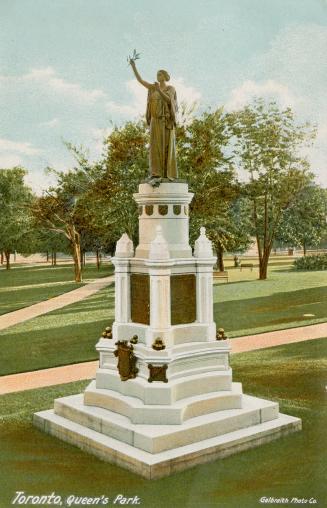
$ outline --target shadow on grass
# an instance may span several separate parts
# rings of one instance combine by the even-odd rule
[[[3,353],[0,358],[0,375],[3,375],[41,369],[96,359],[98,356],[95,347],[105,327],[110,326],[114,318],[114,287],[110,286],[83,300],[17,325],[0,332],[0,343]]]
[[[9,286],[39,284],[56,281],[67,281],[74,282],[74,269],[73,264],[61,264],[54,267],[50,265],[18,267],[16,270],[14,265],[10,270],[3,270],[1,276],[3,286]],[[83,270],[82,274],[84,278],[93,278],[98,279],[113,273],[113,265],[109,263],[101,266],[99,271],[95,265],[87,265]]]
[[[8,334],[1,337],[1,347],[3,351],[0,362],[0,375],[6,375],[20,372],[24,372],[93,360],[98,359],[98,354],[95,347],[105,327],[111,325],[113,317],[91,321],[78,324],[70,324],[62,325],[59,320],[56,325],[50,328],[35,329],[22,335],[20,332]]]
[[[255,282],[260,279],[250,279],[240,280],[225,282],[214,282],[214,287],[218,286],[222,286],[226,285],[231,286],[231,285],[247,283]]]
[[[280,324],[284,324],[296,322],[300,324],[305,324],[308,319],[302,315],[308,313],[313,314],[316,319],[327,318],[327,308],[326,304],[327,296],[327,287],[317,287],[300,290],[285,292],[277,292],[267,296],[261,296],[254,298],[219,302],[214,304],[214,314],[216,322],[227,331],[240,332],[244,329],[267,327]]]
[[[324,505],[325,489],[326,408],[323,403],[324,390],[320,390],[325,368],[322,358],[327,351],[322,339],[266,350],[232,356],[232,363],[235,378],[243,382],[244,390],[257,396],[271,398],[279,402],[282,411],[303,419],[303,430],[258,447],[154,481],[149,481],[116,466],[104,462],[74,447],[33,428],[31,423],[32,413],[52,407],[55,398],[81,392],[88,382],[71,384],[6,395],[1,397],[3,418],[0,427],[2,439],[0,463],[2,480],[6,487],[0,496],[5,506],[10,506],[10,502],[16,491],[37,492],[55,492],[59,495],[96,496],[106,495],[112,500],[118,493],[124,493],[128,496],[140,496],[142,508],[166,508],[172,506],[176,508],[253,508],[260,505],[260,497],[316,498],[319,507]]]
[[[60,315],[64,316],[68,314],[75,313],[73,314],[82,313],[86,313],[96,311],[108,309],[113,310],[114,308],[114,301],[115,303],[114,295],[110,295],[105,297],[103,295],[99,295],[97,299],[96,296],[91,302],[87,299],[63,308],[52,312],[47,315]]]

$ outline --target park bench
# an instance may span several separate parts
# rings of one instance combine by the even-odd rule
[[[228,272],[226,271],[214,271],[213,274],[213,278],[214,282],[220,280],[226,280],[227,284],[228,282]]]
[[[251,268],[251,272],[253,269],[253,263],[241,263],[240,266],[240,271],[242,271],[242,268]]]

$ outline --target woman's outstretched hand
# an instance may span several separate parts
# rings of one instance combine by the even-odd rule
[[[140,54],[136,52],[136,49],[134,49],[133,54],[128,56],[127,59],[128,64],[132,66],[133,68],[135,65],[135,61],[140,58]]]

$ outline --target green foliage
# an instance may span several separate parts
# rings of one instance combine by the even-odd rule
[[[316,255],[304,256],[295,260],[294,265],[295,269],[298,270],[327,270],[327,254],[320,254]]]
[[[305,252],[307,247],[318,246],[327,231],[326,217],[327,213],[327,190],[321,188],[317,185],[311,185],[306,187],[299,193],[294,201],[289,208],[283,211],[282,218],[277,231],[276,239],[285,244],[292,246],[302,246]]]
[[[192,244],[199,233],[199,228],[205,225],[208,235],[215,245],[217,252],[222,252],[226,250],[241,250],[249,244],[249,230],[247,222],[242,214],[243,207],[240,200],[241,187],[238,182],[235,168],[231,160],[226,154],[231,134],[228,119],[221,108],[213,112],[204,112],[201,117],[194,118],[189,122],[180,126],[177,131],[177,147],[180,176],[188,181],[190,189],[195,194],[190,207],[190,238]]]
[[[241,189],[237,181],[236,173],[228,157],[223,154],[228,142],[228,125],[221,109],[211,113],[204,113],[200,118],[190,118],[177,128],[179,176],[186,179],[195,195],[191,205],[190,222],[190,235],[192,244],[198,235],[200,226],[205,225],[210,238],[216,242],[220,242],[224,250],[231,245],[241,251],[243,246],[248,244],[248,238],[245,218],[236,216],[236,211],[243,209],[238,202]],[[105,141],[103,157],[97,164],[97,171],[89,164],[85,164],[85,158],[75,149],[78,157],[79,169],[93,175],[93,181],[83,199],[89,205],[84,207],[85,220],[80,234],[87,229],[89,238],[96,235],[108,249],[125,231],[137,244],[138,219],[137,208],[133,198],[133,193],[137,192],[138,184],[148,175],[148,153],[147,146],[149,139],[147,127],[144,122],[129,122],[120,128],[115,128]],[[77,203],[83,202],[81,197]]]
[[[114,129],[105,142],[104,158],[101,162],[101,171],[94,187],[93,195],[98,202],[98,206],[101,210],[101,222],[110,234],[111,240],[117,241],[125,231],[136,243],[138,222],[137,207],[132,196],[138,189],[138,184],[148,176],[148,155],[147,144],[149,140],[147,128],[144,122],[127,122],[123,127]]]
[[[224,251],[242,252],[250,245],[250,235],[256,235],[260,261],[260,278],[266,278],[268,261],[273,243],[281,229],[281,223],[287,219],[287,212],[312,181],[308,163],[300,154],[303,145],[312,141],[315,132],[307,125],[296,125],[291,109],[281,110],[273,103],[267,105],[260,99],[236,113],[224,113],[222,108],[194,117],[185,110],[177,129],[177,153],[179,177],[187,180],[194,197],[190,207],[190,240],[192,245],[199,234],[199,226],[205,226],[209,237],[214,243],[221,265]],[[53,231],[64,232],[70,243],[77,233],[81,249],[113,252],[115,243],[125,231],[137,244],[138,220],[137,207],[133,197],[139,185],[148,175],[148,150],[149,134],[144,121],[127,123],[114,129],[105,141],[101,159],[92,164],[84,150],[67,144],[75,157],[77,165],[67,173],[57,172],[58,185],[39,201],[44,208],[41,212],[43,224]],[[249,174],[249,183],[240,184],[236,170],[237,165]]]
[[[267,275],[267,264],[276,234],[284,213],[292,204],[303,189],[312,181],[313,177],[309,170],[309,165],[307,161],[301,154],[302,147],[311,143],[315,135],[315,131],[308,124],[302,125],[296,124],[291,108],[280,110],[274,102],[267,105],[263,100],[258,99],[251,105],[246,106],[243,110],[230,114],[229,118],[231,127],[235,140],[235,162],[248,173],[249,181],[245,188],[246,195],[251,203],[253,228],[257,241],[260,263],[260,278],[265,279]]]
[[[7,266],[9,269],[9,261],[10,253],[16,250],[24,251],[33,240],[33,229],[32,218],[29,210],[32,203],[33,203],[34,197],[29,187],[25,185],[24,180],[27,171],[22,168],[16,167],[12,169],[0,169],[0,206],[1,210],[0,219],[0,250],[5,252],[7,259]]]

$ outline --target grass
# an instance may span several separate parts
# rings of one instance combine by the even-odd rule
[[[327,305],[326,272],[297,272],[284,268],[272,267],[267,281],[249,280],[249,277],[255,277],[254,272],[234,270],[233,277],[238,278],[241,274],[242,279],[231,283],[221,283],[214,286],[214,314],[217,325],[224,328],[230,337],[252,334],[275,329],[282,329],[327,321]],[[114,288],[111,286],[82,301],[14,326],[0,332],[1,355],[0,360],[0,375],[41,369],[98,359],[95,345],[105,327],[110,325],[114,318]],[[302,316],[307,313],[316,315],[310,318]]]
[[[283,412],[302,418],[303,430],[254,449],[159,480],[149,481],[129,472],[104,462],[34,428],[31,422],[33,412],[52,407],[54,398],[80,392],[88,382],[81,382],[0,396],[1,414],[0,420],[1,448],[0,464],[2,484],[7,487],[0,492],[0,508],[8,507],[16,491],[24,491],[29,494],[55,493],[64,497],[71,494],[82,496],[107,496],[111,499],[120,493],[128,497],[140,496],[142,508],[165,508],[169,507],[182,508],[253,508],[260,505],[260,497],[316,498],[318,507],[323,507],[326,497],[326,462],[325,458],[326,438],[325,374],[326,370],[326,342],[322,339],[231,356],[235,379],[243,382],[244,392],[278,401]]]
[[[307,325],[327,321],[327,271],[305,272],[297,272],[289,267],[276,266],[270,267],[268,280],[262,281],[258,280],[258,270],[249,271],[230,270],[230,283],[220,283],[214,285],[214,317],[218,326],[224,328],[230,337],[238,336]],[[314,314],[310,318],[304,314]]]
[[[60,265],[55,267],[40,265],[42,266],[30,266],[28,265],[13,267],[10,270],[0,269],[0,315],[49,299],[77,288],[86,283],[75,283],[74,280],[73,264],[65,265]],[[95,265],[86,265],[83,274],[84,281],[106,276],[111,274],[113,270],[112,265],[104,264],[98,271]]]
[[[0,359],[0,375],[35,370],[86,361],[99,358],[94,346],[105,327],[112,323],[114,315],[114,286],[109,286],[86,299],[9,328],[0,333],[0,340],[2,351]]]

